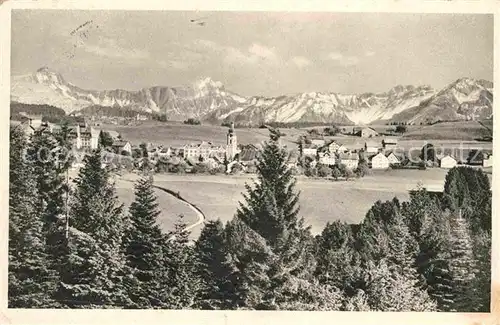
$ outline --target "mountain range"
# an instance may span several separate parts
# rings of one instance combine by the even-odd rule
[[[182,120],[191,117],[213,123],[232,121],[242,125],[256,125],[268,122],[292,123],[297,122],[319,122],[343,124],[367,124],[378,122],[430,123],[441,120],[487,119],[492,117],[493,83],[489,81],[466,78],[458,79],[440,90],[436,90],[429,86],[399,85],[384,93],[343,94],[331,92],[312,92],[274,97],[251,96],[247,97],[239,95],[226,89],[222,83],[205,77],[190,85],[178,87],[155,86],[134,91],[117,89],[113,90],[86,90],[74,85],[63,78],[59,73],[44,67],[32,74],[12,77],[11,86],[11,100],[29,104],[47,104],[62,108],[68,113],[81,111],[90,106],[99,105],[153,113],[166,113],[168,120]]]

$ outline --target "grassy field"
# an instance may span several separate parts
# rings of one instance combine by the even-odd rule
[[[442,188],[447,171],[442,169],[431,169],[426,171],[414,170],[397,170],[374,172],[370,175],[358,180],[349,182],[339,181],[314,180],[302,177],[298,179],[297,188],[301,193],[300,198],[301,215],[311,227],[314,233],[319,233],[327,223],[336,220],[343,220],[350,223],[357,223],[362,221],[369,208],[378,200],[389,200],[396,196],[401,200],[408,200],[408,191],[415,188],[420,182],[425,186],[435,189]],[[167,175],[164,175],[155,175],[155,184],[178,192],[186,199],[199,207],[205,214],[209,220],[220,219],[225,222],[233,218],[239,203],[243,200],[244,184],[253,180],[247,175],[236,176]],[[183,213],[195,222],[195,216],[187,207],[164,193],[158,192],[161,208],[168,212],[162,214],[161,221],[163,229],[170,229],[177,214]],[[131,191],[130,182],[119,190],[120,198],[132,200],[134,194],[126,194],[125,191]],[[202,227],[198,227],[193,230],[192,236],[197,237]]]
[[[492,136],[490,131],[476,121],[463,121],[461,122],[445,122],[432,125],[409,129],[403,138],[410,140],[434,139],[453,140],[457,139],[462,140],[473,140],[487,136]],[[492,121],[483,121],[491,130],[492,126]]]
[[[227,127],[205,125],[193,126],[175,122],[162,123],[151,121],[145,121],[143,125],[129,126],[106,125],[102,126],[103,129],[114,130],[122,134],[123,138],[134,144],[138,144],[142,142],[149,142],[169,146],[176,146],[203,141],[210,141],[217,145],[225,145],[226,139]],[[425,143],[431,143],[437,148],[447,149],[452,148],[456,149],[461,147],[465,150],[476,149],[492,149],[492,143],[475,141],[473,140],[488,131],[477,122],[469,121],[467,122],[449,122],[428,126],[409,126],[409,132],[402,137],[398,137],[399,141],[399,146],[405,153],[411,150],[418,153]],[[236,132],[239,144],[255,144],[268,140],[268,130],[256,128],[238,128]],[[363,147],[367,139],[353,136],[340,135],[325,137],[326,141],[335,140],[353,149],[359,149]],[[291,128],[282,130],[285,135],[282,139],[287,148],[296,149],[297,145],[295,142],[299,135],[307,133],[305,129],[297,129]],[[381,143],[384,137],[380,136],[368,139],[375,142]],[[391,126],[377,126],[381,128]]]
[[[184,220],[187,224],[191,224],[197,221],[197,218],[194,212],[185,204],[165,192],[159,190],[155,190],[155,194],[157,195],[159,207],[161,213],[158,219],[158,223],[163,231],[166,232],[173,230],[173,226],[178,219],[178,216],[182,214],[184,216]],[[134,198],[134,192],[133,183],[118,179],[116,183],[118,199],[124,204],[127,211]]]
[[[146,121],[141,125],[128,126],[110,125],[103,125],[99,128],[107,130],[114,130],[120,133],[122,137],[133,144],[137,145],[143,142],[148,142],[159,145],[172,146],[179,146],[191,143],[197,143],[201,141],[210,141],[216,145],[226,145],[227,127],[204,125],[187,125],[177,122],[172,122],[162,123],[151,121]],[[236,132],[238,139],[238,143],[245,144],[256,144],[269,139],[268,138],[269,133],[267,129],[249,128],[237,128]],[[305,131],[298,129],[287,129],[282,131],[286,134],[283,138],[284,144],[291,145],[291,141],[295,141],[298,135]]]

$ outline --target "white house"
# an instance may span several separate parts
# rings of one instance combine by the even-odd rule
[[[331,153],[337,152],[337,151],[341,146],[341,145],[334,141],[332,141],[332,142],[328,144],[328,151]]]
[[[344,153],[340,153],[338,156],[338,161],[340,164],[344,164],[347,168],[351,169],[355,169],[358,167],[359,159],[359,155],[354,153],[346,152]]]
[[[307,156],[314,156],[314,158],[317,154],[317,148],[315,147],[308,147],[306,148],[302,148],[302,155]]]
[[[439,160],[439,164],[441,168],[445,168],[450,169],[456,166],[457,164],[457,160],[453,157],[449,155],[446,155],[440,159]]]
[[[319,158],[319,163],[322,164],[332,166],[330,165],[335,165],[336,161],[336,159],[335,154],[331,153],[326,153]]]
[[[383,154],[381,153],[379,153],[371,158],[371,168],[374,169],[385,169],[389,168],[390,163],[388,158]]]
[[[386,154],[387,159],[389,160],[389,164],[391,165],[400,164],[401,162],[399,158],[392,152]]]
[[[493,163],[493,156],[494,155],[485,153],[484,155],[483,153],[483,167],[492,167]]]

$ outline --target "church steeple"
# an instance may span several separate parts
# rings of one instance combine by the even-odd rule
[[[227,134],[227,139],[226,156],[229,161],[233,161],[237,151],[237,137],[235,133],[234,126],[234,122],[232,122]]]

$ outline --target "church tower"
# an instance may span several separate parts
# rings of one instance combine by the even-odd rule
[[[226,157],[228,161],[233,161],[235,156],[237,152],[237,137],[234,130],[234,122],[232,122],[227,134],[227,142],[226,153]]]

